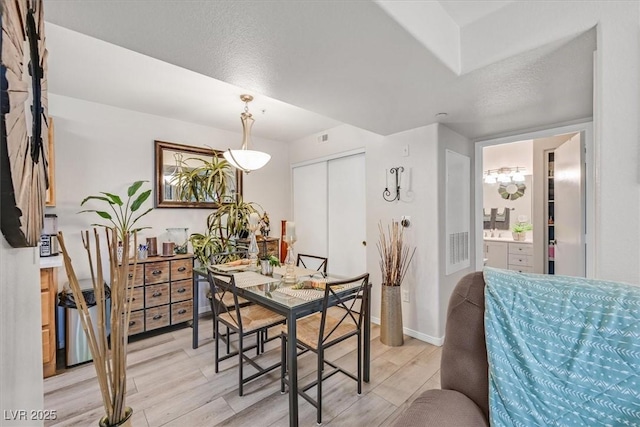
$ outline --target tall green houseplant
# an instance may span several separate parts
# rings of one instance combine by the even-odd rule
[[[149,208],[141,213],[138,212],[151,193],[151,189],[146,190],[137,195],[138,192],[146,181],[141,180],[133,183],[127,190],[126,204],[120,196],[112,193],[102,192],[98,195],[93,195],[86,197],[81,203],[81,207],[90,200],[98,200],[107,204],[111,211],[106,210],[90,209],[83,210],[78,213],[94,212],[102,219],[108,220],[111,224],[101,224],[95,223],[90,225],[108,228],[115,228],[120,241],[124,241],[127,234],[133,233],[151,227],[141,227],[133,228],[138,220],[150,212],[154,208]]]

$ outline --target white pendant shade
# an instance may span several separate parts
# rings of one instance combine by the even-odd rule
[[[245,109],[241,116],[241,121],[243,128],[243,139],[241,149],[237,150],[233,150],[229,149],[223,153],[224,158],[234,167],[241,170],[246,173],[259,169],[268,163],[271,157],[269,154],[262,152],[248,149],[251,139],[251,130],[254,120],[248,110],[248,103],[254,99],[251,95],[241,95],[241,99],[245,104]]]
[[[251,150],[241,149],[233,150],[229,149],[223,153],[224,158],[233,166],[246,172],[259,169],[266,165],[269,161],[271,157],[269,154],[263,152]]]

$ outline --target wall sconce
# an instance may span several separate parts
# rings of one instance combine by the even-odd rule
[[[390,169],[390,173],[395,176],[395,195],[392,199],[391,196],[394,194],[389,190],[388,177],[388,172],[389,171],[385,170],[385,179],[386,185],[385,189],[383,193],[383,198],[388,202],[392,202],[396,200],[400,201],[401,177],[401,173],[404,172],[404,167],[400,166],[396,167]]]

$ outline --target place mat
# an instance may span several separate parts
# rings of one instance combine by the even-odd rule
[[[323,274],[319,271],[305,268],[297,266],[294,266],[294,274],[299,277],[304,276],[312,276],[317,274],[319,275]],[[277,266],[273,268],[273,273],[283,276],[286,274],[286,266],[282,265],[283,266]]]
[[[294,289],[289,286],[287,287],[281,287],[275,290],[275,291],[294,297],[309,301],[320,299],[324,296],[324,289]],[[340,285],[340,290],[347,289],[360,286],[361,282],[357,282],[350,284]]]
[[[251,271],[235,273],[234,274],[235,283],[237,288],[244,288],[270,283],[278,282],[282,279],[265,276],[255,272]]]
[[[248,264],[242,265],[233,265],[221,264],[217,264],[215,265],[211,265],[210,267],[221,272],[226,272],[224,273],[233,272],[245,271],[250,267]]]

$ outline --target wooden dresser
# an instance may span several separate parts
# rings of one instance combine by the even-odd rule
[[[136,268],[131,317],[129,324],[129,336],[185,322],[192,319],[193,307],[192,282],[193,270],[193,254],[186,254],[169,257],[151,257],[142,261],[138,261]]]
[[[280,239],[275,237],[265,237],[258,235],[256,239],[259,250],[258,258],[262,259],[272,255],[279,258]],[[237,242],[242,245],[248,247],[250,243],[250,239],[238,239]]]
[[[43,367],[43,374],[45,378],[56,374],[56,336],[55,315],[57,291],[57,279],[56,268],[40,268],[41,299],[42,329],[42,345]]]

